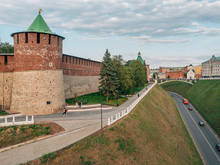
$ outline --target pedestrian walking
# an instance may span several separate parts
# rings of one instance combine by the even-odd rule
[[[82,103],[83,102],[79,101],[79,108],[81,108]]]
[[[138,99],[139,97],[139,92],[138,94]]]
[[[63,117],[66,116],[67,116],[67,109],[68,108],[64,107],[63,112]]]

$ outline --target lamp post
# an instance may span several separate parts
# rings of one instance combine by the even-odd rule
[[[101,95],[103,87],[99,86],[100,93],[100,97],[101,107],[101,131],[103,131],[102,124],[102,95]]]
[[[117,96],[117,108],[118,106],[118,90],[116,90]]]

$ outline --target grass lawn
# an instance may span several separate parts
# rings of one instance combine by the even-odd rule
[[[42,123],[29,125],[16,126],[18,125],[10,126],[0,127],[0,148],[8,147],[9,146],[24,142],[41,136],[45,136],[51,134],[55,134],[60,132],[65,131],[65,129],[59,125],[53,122],[46,122]]]
[[[171,91],[176,93],[180,93],[178,94],[183,95],[188,89],[192,87],[192,85],[184,82],[178,81],[172,81],[168,82],[160,85],[167,91]]]
[[[81,101],[83,105],[86,104],[99,104],[101,103],[100,98],[100,92],[96,92],[94,93],[88,94],[77,97],[77,102]],[[122,95],[130,95],[137,94],[135,93],[141,91],[144,87],[135,87],[133,91],[126,91],[126,93],[122,92],[119,92],[118,101],[119,106],[124,103],[127,99],[126,97],[119,96]],[[112,101],[111,98],[111,94],[108,98],[108,100],[110,101],[106,102],[106,96],[102,96],[102,103],[108,105],[117,106],[117,96],[113,96]],[[71,99],[66,99],[66,103],[70,105],[75,105],[75,98],[69,98]],[[145,86],[146,88],[147,84],[145,84]]]
[[[1,112],[0,110],[0,115],[7,115],[8,113],[7,112],[2,110]]]
[[[104,131],[100,131],[95,135],[85,138],[72,145],[69,146],[62,150],[44,155],[39,159],[32,161],[26,164],[58,164],[82,164],[86,165],[99,164],[130,164],[134,165],[149,164],[159,164],[163,165],[172,164],[203,164],[201,159],[183,122],[172,98],[157,84],[152,90],[136,107],[129,115],[110,127],[104,128]]]
[[[93,93],[77,97],[77,102],[81,101],[84,104],[82,105],[87,104],[99,104],[101,103],[100,100],[100,93],[98,92],[94,93]],[[102,105],[103,104],[115,106],[117,106],[117,97],[113,96],[113,98],[111,101],[111,96],[109,96],[108,100],[110,101],[106,102],[106,96],[102,96]],[[127,99],[127,98],[119,96],[118,99],[118,104],[120,105],[124,103]],[[66,103],[68,103],[70,105],[75,105],[75,98],[69,98],[71,99],[66,99]]]

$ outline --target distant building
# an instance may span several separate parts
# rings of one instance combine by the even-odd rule
[[[168,80],[168,78],[173,79],[181,79],[186,78],[184,76],[184,72],[182,71],[167,71],[165,72],[165,76]]]
[[[155,73],[158,74],[159,73],[159,69],[150,69],[150,71],[149,78],[152,79],[153,77],[154,72]]]
[[[211,57],[212,58],[202,63],[202,76],[203,78],[210,77],[220,77],[220,57],[215,57],[214,55]]]
[[[187,79],[195,79],[196,74],[194,68],[192,64],[190,64],[187,71]]]
[[[158,79],[166,79],[166,75],[163,71],[163,73],[158,73]]]

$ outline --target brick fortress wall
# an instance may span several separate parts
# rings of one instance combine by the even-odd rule
[[[62,62],[63,68],[64,81],[65,97],[68,98],[73,97],[76,92],[77,96],[94,92],[98,91],[99,82],[99,78],[100,68],[101,62],[91,60],[77,57],[63,54]]]
[[[14,58],[13,54],[1,54],[0,57],[0,105],[2,105],[2,109],[10,109],[11,101],[12,90],[13,80],[14,62]]]
[[[14,35],[14,57],[15,63],[14,67],[13,84],[12,93],[11,110],[15,112],[22,112],[23,115],[29,115],[48,114],[61,111],[64,104],[65,106],[65,101],[63,80],[62,59],[62,38],[58,36],[54,35],[47,34],[41,33],[18,33]]]

